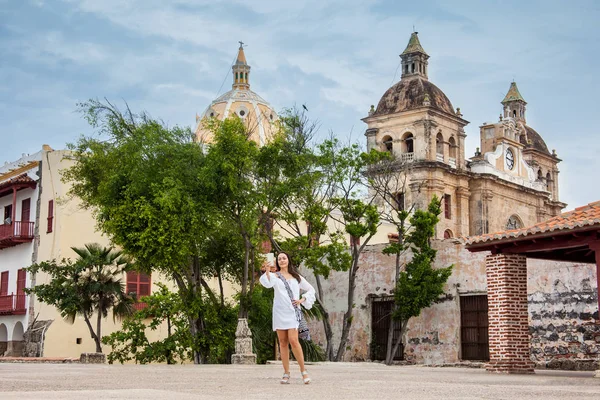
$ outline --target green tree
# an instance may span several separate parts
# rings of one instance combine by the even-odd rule
[[[220,296],[212,291],[206,280],[218,274],[220,282],[225,275],[235,276],[242,255],[234,227],[219,214],[203,173],[206,165],[206,156],[202,146],[193,142],[190,128],[168,127],[144,113],[134,115],[128,107],[122,112],[108,101],[90,100],[79,105],[79,110],[101,137],[82,137],[72,148],[73,167],[66,171],[63,178],[72,184],[71,194],[81,199],[82,205],[93,211],[99,229],[135,259],[137,267],[145,271],[159,272],[172,279],[178,287],[178,293],[185,305],[195,363],[209,362],[211,349],[202,338],[207,334],[206,312],[212,307],[221,307],[223,298],[222,285]],[[219,254],[219,262],[205,262],[215,254]]]
[[[381,213],[381,219],[390,225],[395,227],[396,238],[383,250],[384,254],[395,256],[395,271],[393,283],[395,287],[399,279],[403,266],[402,262],[403,256],[410,248],[410,243],[405,240],[413,227],[408,219],[416,206],[414,202],[408,204],[405,197],[408,187],[408,178],[412,164],[403,161],[389,154],[389,156],[370,166],[367,172],[369,189],[375,197]],[[392,350],[394,346],[393,340],[395,324],[390,322],[387,336],[386,357],[386,364],[390,365],[393,359]],[[418,190],[421,184],[412,183],[411,187]],[[388,317],[392,320],[392,316],[396,309],[395,304]]]
[[[53,261],[39,263],[26,268],[31,274],[46,273],[51,277],[49,283],[40,284],[25,291],[29,294],[35,294],[40,301],[56,307],[67,321],[73,323],[77,315],[82,316],[96,345],[96,352],[102,353],[101,338],[101,326],[104,319],[112,309],[113,319],[121,319],[133,313],[133,299],[127,295],[121,278],[127,268],[130,268],[130,260],[120,251],[116,251],[111,247],[105,247],[95,244],[87,244],[81,248],[71,247],[78,257],[74,262],[68,259],[63,259],[61,263]],[[94,313],[96,313],[96,328],[94,329],[91,321]]]
[[[335,195],[334,188],[342,173],[338,169],[326,145],[313,146],[312,141],[318,125],[309,120],[304,111],[293,109],[282,113],[280,121],[284,137],[285,159],[281,160],[283,178],[280,182],[282,189],[286,194],[273,212],[274,219],[277,229],[273,229],[272,223],[265,223],[265,233],[276,251],[287,251],[292,257],[295,263],[300,264],[312,271],[316,280],[317,304],[313,309],[319,312],[326,336],[325,358],[333,361],[333,331],[324,299],[325,295],[322,280],[328,278],[331,271],[347,271],[350,265],[350,257],[343,235],[338,232],[329,232],[327,224],[331,213],[335,207],[331,199]],[[278,236],[278,232],[285,232],[285,237]],[[301,225],[300,221],[305,222],[306,226]]]
[[[356,285],[356,278],[359,267],[360,256],[367,245],[376,233],[380,223],[380,214],[377,207],[374,203],[375,197],[367,193],[366,173],[368,168],[386,158],[386,154],[373,150],[368,153],[362,152],[357,144],[342,147],[336,139],[324,142],[322,152],[327,155],[337,167],[337,179],[334,197],[330,200],[334,205],[339,216],[330,216],[343,227],[345,234],[349,236],[350,246],[350,265],[348,271],[347,309],[344,315],[340,342],[335,357],[335,361],[341,361],[345,352],[351,327],[353,320],[354,296]]]
[[[395,304],[392,319],[400,322],[400,333],[398,341],[394,345],[391,354],[395,354],[404,334],[408,322],[411,318],[419,316],[422,310],[430,306],[444,293],[444,287],[452,272],[452,266],[437,269],[433,267],[437,251],[431,247],[431,241],[435,233],[435,227],[439,221],[439,216],[441,212],[441,201],[434,195],[426,210],[417,209],[410,218],[411,232],[405,239],[412,252],[412,258],[405,266],[404,270],[400,272],[394,292],[394,300]],[[385,361],[391,364],[391,358]]]

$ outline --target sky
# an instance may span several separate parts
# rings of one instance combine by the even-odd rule
[[[40,151],[44,143],[58,150],[94,132],[76,111],[76,104],[91,98],[105,98],[121,106],[126,102],[134,112],[144,111],[170,125],[195,126],[195,120],[217,96],[231,89],[231,67],[241,40],[245,43],[245,53],[252,70],[250,87],[277,110],[305,104],[310,118],[319,121],[323,137],[331,131],[340,138],[366,143],[364,119],[371,104],[377,105],[384,92],[400,79],[399,55],[405,48],[413,29],[419,32],[420,42],[429,55],[429,80],[442,89],[467,121],[466,157],[472,157],[479,142],[479,126],[488,121],[497,121],[502,110],[501,101],[515,79],[527,105],[527,121],[561,157],[559,180],[560,200],[569,204],[566,210],[600,200],[600,137],[597,124],[599,83],[597,74],[600,57],[600,1],[507,0],[471,1],[279,0],[227,1],[159,0],[0,0],[0,164]]]

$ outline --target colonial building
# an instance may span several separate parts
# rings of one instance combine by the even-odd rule
[[[73,165],[69,150],[54,150],[45,144],[40,152],[25,156],[0,166],[0,212],[3,218],[0,224],[0,356],[78,357],[82,352],[95,352],[95,344],[83,319],[77,318],[73,325],[65,322],[56,308],[38,301],[32,296],[26,295],[23,289],[48,282],[49,276],[41,273],[33,276],[25,271],[26,267],[38,262],[77,257],[70,247],[82,247],[88,243],[98,243],[104,246],[110,246],[108,238],[95,230],[96,224],[91,212],[82,208],[79,202],[68,194],[70,185],[61,181],[61,172]],[[131,272],[122,278],[128,292],[138,297],[151,294],[153,282],[159,278]],[[102,327],[105,335],[121,328],[120,322],[114,322],[112,318],[105,318]],[[148,334],[153,338],[167,335],[162,326]],[[144,307],[144,303],[137,303],[136,308]]]
[[[242,42],[240,42],[237,58],[232,68],[233,80],[232,89],[219,97],[210,104],[201,115],[196,115],[196,141],[202,143],[211,142],[211,134],[207,125],[209,119],[214,118],[221,120],[236,115],[244,121],[251,139],[260,145],[262,145],[271,138],[275,130],[275,124],[278,115],[268,102],[250,89],[250,66],[246,60]]]
[[[400,81],[387,90],[378,103],[363,120],[366,124],[367,148],[390,152],[394,155],[400,184],[394,196],[402,208],[425,207],[435,194],[443,200],[443,211],[432,246],[438,250],[435,267],[455,266],[445,288],[446,297],[410,321],[404,336],[406,347],[396,355],[397,360],[404,356],[417,362],[437,364],[489,359],[488,310],[485,254],[468,252],[464,247],[463,237],[492,233],[534,225],[559,214],[566,205],[559,201],[558,168],[559,159],[554,151],[550,152],[542,137],[526,123],[526,102],[513,81],[502,103],[499,121],[480,125],[480,145],[471,159],[465,156],[465,126],[469,123],[443,92],[428,79],[429,56],[421,45],[415,31],[401,55],[402,75]],[[527,280],[532,359],[540,366],[555,365],[557,356],[571,360],[575,368],[595,368],[600,339],[596,299],[595,268],[590,265],[528,259]],[[383,359],[385,353],[394,285],[395,258],[382,253],[384,244],[373,241],[362,256],[357,276],[354,311],[349,350],[345,354],[345,360]],[[324,283],[324,300],[335,328],[334,337],[338,339],[347,305],[347,273],[333,273]],[[316,322],[314,339],[324,344],[321,326]]]

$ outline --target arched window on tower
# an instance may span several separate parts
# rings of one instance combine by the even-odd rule
[[[405,133],[402,140],[402,161],[407,162],[412,162],[414,159],[414,138],[412,134],[413,133]]]
[[[546,176],[546,181],[547,191],[551,192],[552,194],[553,188],[553,181],[550,172],[548,172]]]
[[[393,141],[391,137],[392,136],[385,136],[382,141],[383,147],[383,151],[388,151],[386,152],[392,153],[393,151]]]
[[[440,131],[438,133],[436,137],[436,160],[442,162],[444,162],[444,148],[443,150],[444,144],[443,137]]]
[[[539,169],[537,175],[537,181],[542,182],[543,180],[543,174],[541,169]]]
[[[450,229],[446,229],[444,232],[444,239],[449,239],[454,237],[453,233]]]
[[[412,63],[412,73],[416,72],[415,71],[415,65],[416,64]]]
[[[456,142],[453,136],[452,135],[449,139],[448,143],[449,149],[449,158],[455,162],[456,160],[457,147]]]
[[[516,118],[516,110],[513,110],[513,117]]]

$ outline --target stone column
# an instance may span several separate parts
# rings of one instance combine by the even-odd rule
[[[526,257],[521,255],[505,254],[495,254],[486,256],[486,268],[488,299],[489,339],[490,361],[487,367],[488,372],[528,374],[534,373],[534,364],[530,357],[530,344],[528,314],[527,283],[527,272]]]
[[[460,186],[456,188],[456,225],[455,236],[457,237],[466,236],[470,234],[469,227],[469,211],[470,203],[469,205],[470,192],[467,186]]]
[[[256,355],[252,351],[252,333],[245,318],[240,318],[238,321],[238,325],[236,331],[235,348],[235,352],[232,356],[232,364],[256,364]]]

